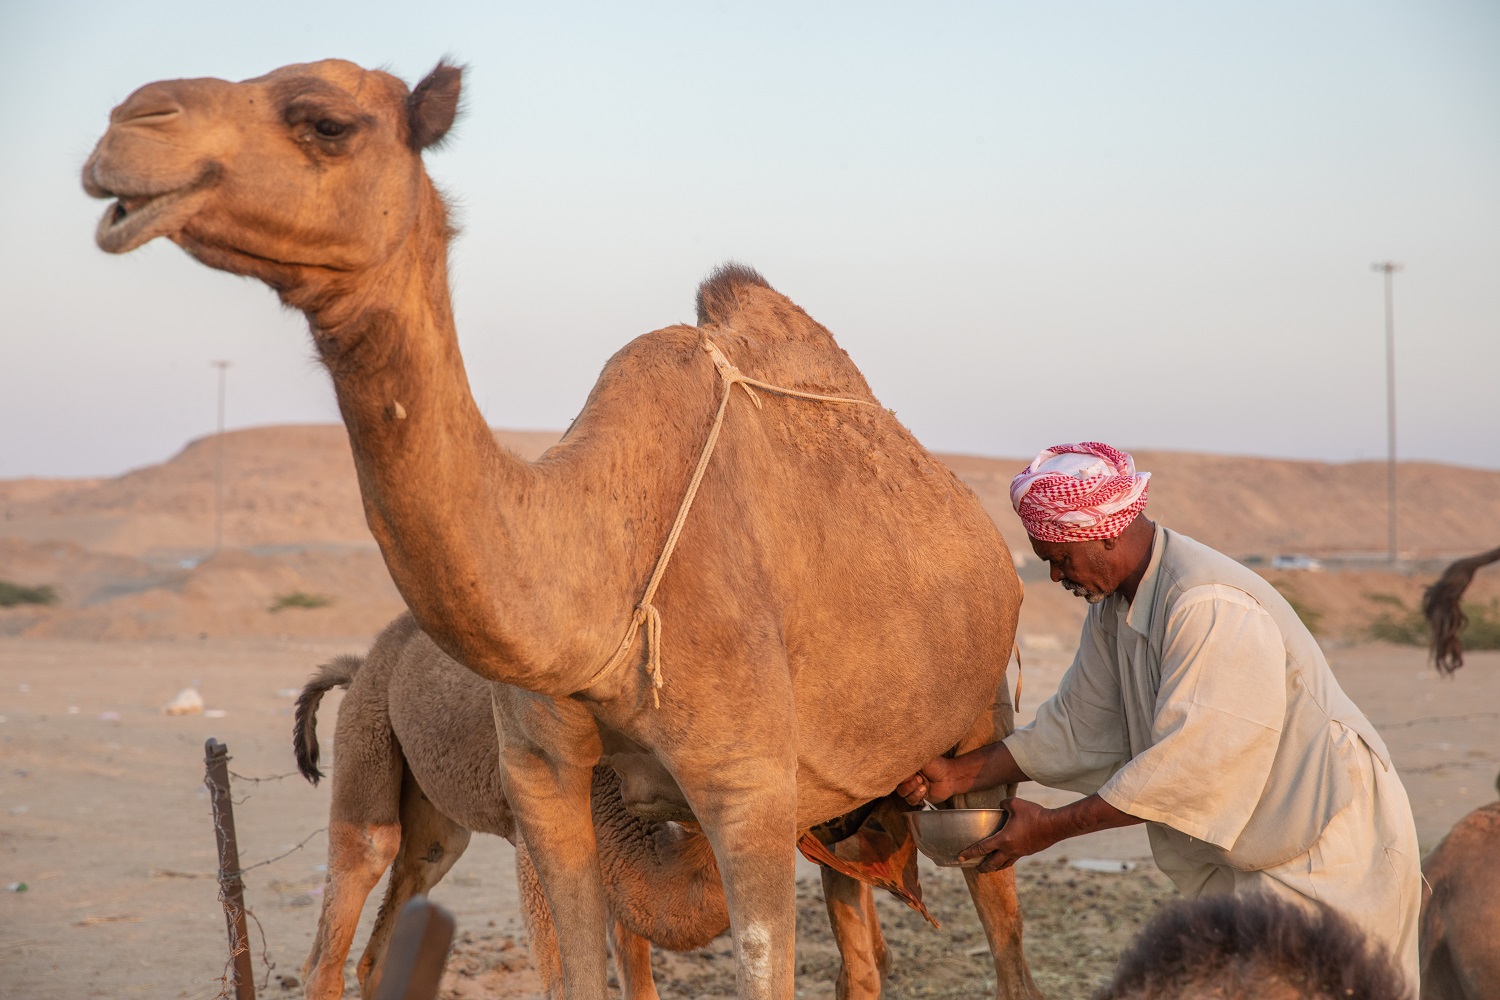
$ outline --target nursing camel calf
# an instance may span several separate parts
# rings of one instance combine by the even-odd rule
[[[303,971],[308,998],[342,997],[345,964],[366,898],[387,868],[391,871],[384,901],[356,971],[363,997],[373,996],[397,913],[412,895],[429,893],[465,851],[472,832],[495,834],[515,844],[517,882],[534,965],[548,997],[560,996],[561,976],[555,928],[524,842],[519,839],[501,783],[489,684],[441,652],[407,613],[388,625],[363,659],[343,655],[322,666],[298,697],[292,741],[300,771],[314,784],[322,777],[315,715],[326,691],[346,687],[335,730],[328,872],[318,930]],[[706,837],[672,821],[639,818],[627,808],[615,770],[602,764],[594,772],[592,807],[608,898],[619,981],[627,1000],[657,1000],[648,956],[651,942],[675,951],[700,947],[728,928],[728,914],[718,868]],[[867,887],[825,869],[824,885],[836,938],[846,958],[837,987],[838,997],[876,996],[889,961]],[[664,814],[676,808],[649,775],[636,775],[635,804]]]

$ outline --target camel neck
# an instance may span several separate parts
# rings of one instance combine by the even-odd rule
[[[560,502],[579,463],[555,462],[543,470],[499,447],[471,395],[449,304],[444,251],[445,225],[439,213],[420,221],[406,250],[353,283],[372,291],[357,301],[331,296],[307,311],[317,347],[332,378],[357,468],[367,521],[394,581],[419,622],[446,651],[483,676],[550,695],[572,694],[611,652],[636,597],[634,569],[619,536],[633,519],[610,492],[575,485],[567,502]],[[595,434],[593,439],[608,451],[612,436]]]

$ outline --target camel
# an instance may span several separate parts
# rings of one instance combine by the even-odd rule
[[[386,894],[366,948],[356,967],[362,997],[375,996],[396,914],[412,895],[429,893],[465,851],[473,831],[502,836],[515,846],[517,881],[534,964],[546,995],[557,995],[559,964],[551,919],[523,842],[519,842],[500,781],[497,744],[487,683],[441,652],[408,615],[401,615],[380,634],[365,657],[341,656],[323,665],[298,697],[292,740],[299,770],[314,785],[322,776],[315,718],[324,693],[335,687],[347,688],[336,728],[327,879],[316,939],[302,971],[308,997],[323,1000],[343,996],[344,966],[363,904],[383,873],[391,868]],[[594,772],[593,811],[609,899],[616,965],[625,996],[631,1000],[656,1000],[648,941],[679,951],[702,946],[729,926],[717,868],[705,838],[672,824],[639,820],[626,811],[613,770],[602,764]]]
[[[1431,629],[1430,652],[1434,664],[1442,674],[1450,676],[1463,666],[1464,649],[1461,637],[1468,620],[1461,606],[1461,598],[1471,582],[1476,571],[1491,563],[1500,562],[1500,546],[1487,552],[1455,561],[1447,568],[1436,582],[1425,590],[1421,607]]]
[[[474,402],[459,351],[447,283],[448,211],[423,168],[422,151],[444,140],[457,112],[462,70],[442,63],[412,90],[391,74],[330,60],[284,67],[250,81],[174,80],[145,85],[119,105],[82,171],[87,193],[112,200],[94,234],[102,250],[121,254],[163,235],[205,265],[263,281],[306,318],[348,431],[368,523],[402,598],[437,646],[492,684],[504,792],[554,918],[567,998],[603,1000],[606,988],[608,914],[589,802],[594,766],[605,753],[631,755],[675,787],[712,845],[728,903],[739,997],[792,1000],[796,844],[800,832],[885,795],[933,755],[989,744],[1012,727],[1004,679],[1022,593],[1007,547],[976,497],[875,400],[862,375],[829,332],[747,266],[723,266],[698,287],[696,325],[675,325],[636,337],[610,359],[564,439],[533,463],[498,446]],[[999,997],[1037,996],[1025,963],[1012,873],[965,874],[994,955]]]
[[[1122,956],[1111,983],[1093,994],[1096,1000],[1411,1000],[1410,990],[1390,956],[1372,946],[1364,933],[1350,920],[1327,906],[1311,908],[1269,894],[1247,896],[1213,895],[1168,904],[1155,915]]]
[[[1500,996],[1500,940],[1495,932],[1500,923],[1500,818],[1500,800],[1478,807],[1458,822],[1422,864],[1425,883],[1419,930],[1422,1000],[1474,1000]]]

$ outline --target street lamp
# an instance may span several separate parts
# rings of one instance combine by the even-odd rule
[[[1388,462],[1387,478],[1388,492],[1388,514],[1389,560],[1393,565],[1397,560],[1396,440],[1393,292],[1393,275],[1404,268],[1403,264],[1390,261],[1372,263],[1371,269],[1384,275],[1385,328],[1386,338]]]
[[[218,553],[222,547],[223,479],[223,442],[225,427],[225,401],[226,373],[232,362],[225,360],[214,360],[209,364],[218,370],[217,431],[215,442],[216,460],[215,483],[215,538],[214,553]]]

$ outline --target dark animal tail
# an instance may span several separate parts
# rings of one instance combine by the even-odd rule
[[[739,309],[742,289],[749,287],[771,288],[766,279],[751,267],[734,262],[728,262],[716,268],[712,274],[699,285],[696,297],[697,324],[701,326],[713,323],[727,325]]]
[[[296,702],[293,732],[293,747],[298,769],[308,781],[315,786],[324,775],[318,768],[320,752],[316,731],[316,714],[323,695],[334,687],[348,688],[363,663],[362,658],[346,654],[320,666],[317,673],[304,687]]]

